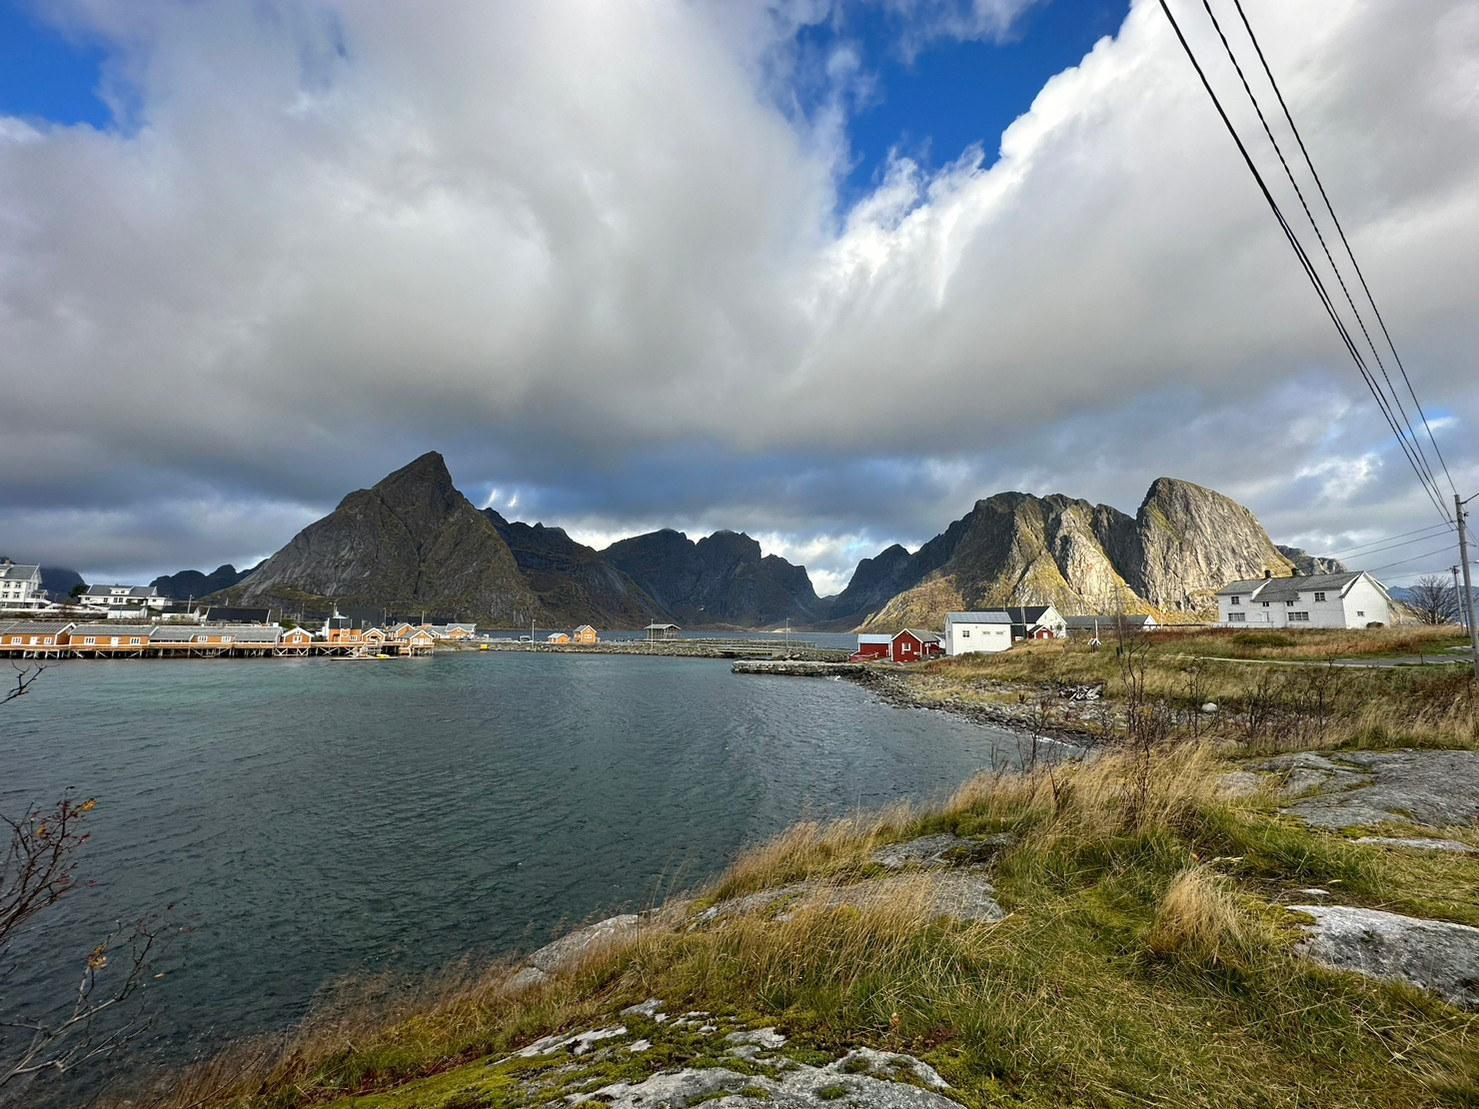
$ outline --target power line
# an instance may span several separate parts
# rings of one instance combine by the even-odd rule
[[[1457,492],[1452,478],[1406,369],[1364,275],[1351,247],[1343,227],[1336,214],[1322,180],[1316,168],[1244,10],[1240,0],[1233,0],[1236,9],[1307,165],[1360,283],[1419,415],[1437,458],[1453,492]]]
[[[1378,546],[1372,549],[1359,552],[1361,558],[1368,558],[1373,555],[1420,543],[1429,542],[1438,537],[1440,531],[1424,535],[1383,546]],[[1356,552],[1349,552],[1344,557],[1349,557]],[[1342,557],[1333,555],[1331,557]]]
[[[1453,551],[1456,544],[1452,543],[1444,547],[1418,556],[1413,556],[1391,563],[1376,567],[1366,572],[1373,573],[1409,563],[1426,559],[1434,558],[1440,555],[1448,555]]]
[[[1413,536],[1419,537],[1414,542],[1435,537],[1441,530],[1452,530],[1451,525],[1446,523],[1437,525],[1431,525],[1411,531],[1370,540],[1347,549],[1330,553],[1327,557],[1342,557],[1348,554],[1353,554],[1370,547]]]
[[[1329,293],[1298,237],[1290,226],[1241,137],[1234,126],[1201,65],[1165,0],[1159,0],[1161,8],[1233,141],[1285,235],[1347,350],[1354,360],[1361,375],[1426,493],[1444,520],[1448,518],[1435,484],[1425,477],[1399,428],[1364,360],[1335,308]]]
[[[1209,0],[1202,0],[1203,6],[1239,79],[1244,91],[1317,239],[1323,254],[1360,329],[1387,386],[1387,394],[1383,394],[1388,404],[1394,402],[1417,458],[1422,476],[1436,488],[1437,482],[1425,453],[1361,314],[1312,212],[1304,194],[1266,117],[1263,108],[1225,34]]]

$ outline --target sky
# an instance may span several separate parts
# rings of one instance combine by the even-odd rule
[[[913,549],[996,491],[1061,492],[1133,512],[1156,476],[1183,477],[1247,503],[1277,541],[1340,555],[1395,584],[1456,561],[1440,523],[1153,0],[443,0],[434,6],[387,0],[0,0],[0,473],[0,555],[78,568],[89,580],[147,581],[159,572],[255,563],[338,502],[428,450],[440,450],[467,497],[511,517],[560,526],[592,546],[667,525],[696,536],[731,527],[808,569],[820,594],[841,589],[857,561],[899,541]],[[1246,10],[1368,279],[1448,467],[1440,489],[1479,493],[1479,311],[1479,7],[1468,0],[1244,0]],[[1278,169],[1198,2],[1171,3],[1260,164]],[[1299,213],[1287,183],[1270,179],[1286,212]]]

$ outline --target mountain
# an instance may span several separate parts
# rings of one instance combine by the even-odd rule
[[[270,604],[321,609],[336,601],[352,606],[389,609],[403,618],[421,612],[447,614],[493,626],[518,627],[541,614],[539,601],[525,584],[511,550],[494,525],[455,488],[441,455],[430,451],[369,489],[349,493],[331,514],[307,527],[223,597],[238,604]]]
[[[41,565],[40,570],[43,590],[54,600],[66,600],[75,586],[85,584],[82,576],[76,571],[70,568]]]
[[[1277,550],[1292,563],[1301,575],[1305,575],[1348,572],[1348,568],[1338,559],[1313,555],[1300,548],[1281,545],[1277,545]]]
[[[246,578],[263,564],[259,563],[257,567],[239,571],[229,564],[223,565],[208,574],[193,570],[183,570],[171,575],[161,575],[149,583],[163,596],[173,600],[188,601],[230,588]]]
[[[569,624],[591,623],[599,627],[640,628],[653,621],[670,619],[670,614],[629,577],[594,549],[574,541],[562,528],[508,521],[491,508],[482,510],[511,551],[527,586],[538,598],[548,619]]]
[[[758,542],[743,533],[722,530],[695,542],[680,532],[666,529],[615,542],[601,553],[609,563],[627,575],[678,623],[687,626],[727,625],[772,628],[789,620],[805,625],[816,624],[824,612],[805,570],[775,555],[762,556]]]
[[[871,627],[939,624],[946,610],[1051,602],[1066,614],[1123,610],[1130,613],[1202,613],[1213,607],[1215,590],[1232,579],[1292,573],[1295,565],[1277,549],[1249,510],[1216,492],[1178,479],[1160,478],[1153,483],[1133,518],[1115,508],[1057,494],[1041,497],[1012,491],[985,499],[902,564],[895,554],[890,561],[891,580],[905,587],[879,608],[861,611],[841,603],[848,591],[823,603],[830,622],[853,620]]]

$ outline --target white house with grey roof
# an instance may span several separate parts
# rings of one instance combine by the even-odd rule
[[[1005,610],[970,612],[946,612],[944,645],[947,656],[957,656],[970,653],[1000,652],[1012,646],[1013,617]]]
[[[1391,624],[1392,618],[1391,601],[1384,586],[1364,571],[1242,580],[1229,583],[1218,590],[1219,624],[1227,627],[1286,628],[1362,628],[1372,624]]]
[[[40,567],[36,565],[20,565],[7,561],[0,564],[0,611],[13,612],[33,611],[47,608],[49,603],[46,594],[42,591]]]
[[[126,618],[130,613],[143,613],[149,609],[161,609],[168,603],[168,599],[159,595],[156,587],[115,585],[90,585],[77,600],[86,607],[105,608],[110,609],[110,618],[121,618],[112,614],[116,611]]]

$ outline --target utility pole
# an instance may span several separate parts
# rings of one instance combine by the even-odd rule
[[[1476,627],[1466,527],[1466,514],[1463,507],[1467,501],[1454,494],[1464,594],[1463,604],[1467,617],[1469,635],[1473,656],[1475,678],[1479,681],[1479,627]],[[1468,500],[1472,499],[1479,494],[1473,494]]]
[[[1451,567],[1451,572],[1454,578],[1455,600],[1458,619],[1462,626],[1467,630],[1468,624],[1467,611],[1462,602],[1460,592],[1460,567],[1456,564]]]

